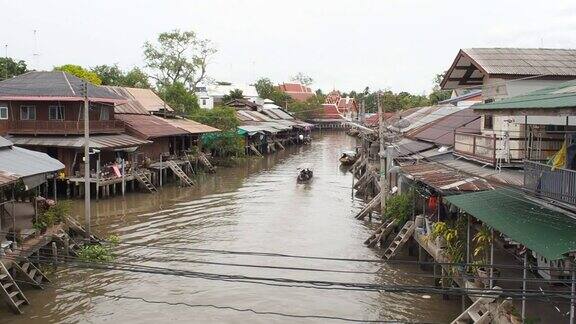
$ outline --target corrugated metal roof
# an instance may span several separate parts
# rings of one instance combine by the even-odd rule
[[[505,168],[499,171],[493,168],[485,167],[476,163],[456,158],[451,154],[447,154],[431,157],[428,159],[439,163],[466,173],[488,179],[491,181],[513,185],[522,186],[524,182],[523,172],[521,170]]]
[[[468,108],[470,106],[462,106],[445,105],[432,108],[425,111],[421,110],[415,113],[419,115],[417,118],[413,119],[410,118],[413,114],[405,118],[410,122],[410,125],[402,129],[402,132],[406,133],[410,136],[412,130],[418,129],[420,127],[424,126],[441,118],[457,112],[464,109]]]
[[[479,177],[465,175],[455,170],[434,162],[426,162],[412,165],[400,166],[402,172],[417,181],[424,183],[438,191],[448,193],[448,192],[471,191],[491,190],[495,188],[487,181]]]
[[[171,107],[158,96],[155,92],[150,89],[124,87],[125,91],[131,94],[132,97],[149,112],[169,111],[171,112],[175,110]]]
[[[519,48],[470,48],[461,50],[466,54],[484,70],[490,74],[533,75],[561,75],[576,76],[576,50],[572,49],[553,49],[537,48],[533,49]]]
[[[409,155],[433,148],[434,144],[426,142],[417,141],[406,138],[402,138],[398,143],[394,145],[393,157],[400,157]]]
[[[442,89],[454,89],[469,86],[481,86],[484,75],[497,75],[522,77],[529,76],[541,76],[545,79],[556,78],[572,79],[576,77],[576,49],[546,49],[540,48],[536,49],[516,48],[471,48],[460,50],[441,83]],[[465,73],[468,69],[472,73]]]
[[[543,109],[566,108],[576,109],[576,80],[573,80],[542,89],[531,92],[526,94],[508,98],[490,103],[480,104],[476,104],[472,106],[473,109],[482,111],[487,110],[503,110],[526,109]]]
[[[22,177],[26,177],[44,173],[55,172],[64,168],[65,166],[59,161],[51,157],[44,153],[34,151],[15,146],[7,149],[1,149],[0,152],[0,171],[2,171]]]
[[[84,100],[82,89],[84,84],[83,80],[71,74],[59,71],[41,72],[32,71],[0,82],[0,100],[49,100],[72,101],[79,101]],[[88,95],[91,101],[111,103],[121,103],[126,102],[124,98],[104,87],[98,86],[88,83],[87,87],[88,91]]]
[[[118,114],[115,118],[124,122],[129,129],[145,139],[155,138],[169,136],[175,136],[189,134],[186,130],[172,125],[164,119],[160,117],[149,115],[123,114]]]
[[[471,109],[463,109],[463,110],[456,112],[431,122],[409,133],[409,136],[422,140],[442,145],[453,146],[454,144],[454,130],[476,133],[480,133],[480,116]]]
[[[69,148],[82,148],[84,145],[84,138],[79,136],[77,137],[68,136],[56,137],[49,137],[45,136],[39,137],[29,137],[11,136],[10,139],[15,145],[26,146],[66,147]],[[120,134],[116,135],[90,135],[90,147],[100,149],[111,149],[133,147],[151,143],[151,141],[143,140],[124,134]]]
[[[179,118],[166,118],[164,120],[174,126],[182,129],[192,134],[208,133],[215,132],[219,132],[220,130],[216,128],[206,125],[197,122],[189,119]]]
[[[117,114],[150,114],[150,112],[136,100],[132,94],[125,87],[113,86],[104,86],[109,90],[127,99],[127,102],[114,107],[114,112]]]
[[[562,212],[548,208],[525,196],[520,192],[509,189],[499,189],[491,191],[479,192],[446,197],[446,200],[476,218],[515,241],[524,245],[529,249],[550,260],[562,259],[568,254],[576,251],[576,220]]]

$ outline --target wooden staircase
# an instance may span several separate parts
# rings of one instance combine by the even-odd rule
[[[378,206],[380,205],[381,194],[379,193],[354,217],[357,219],[362,220]]]
[[[496,301],[497,295],[487,297],[489,296],[479,298],[468,308],[459,316],[455,320],[450,323],[455,324],[487,324],[492,322],[493,312],[491,311],[497,307],[490,307],[490,304]],[[501,291],[501,287],[495,286],[493,290]]]
[[[206,156],[204,154],[200,153],[198,157],[198,160],[208,169],[209,173],[214,173],[216,172],[214,167],[210,162]],[[259,151],[258,154],[260,154]],[[251,146],[252,148],[252,145]]]
[[[143,170],[139,169],[134,171],[133,170],[133,174],[136,179],[150,192],[157,192],[157,188],[152,184],[150,180],[144,172]]]
[[[43,285],[50,283],[50,280],[27,258],[22,260],[13,262],[13,265],[25,279],[26,283],[27,283],[37,288],[43,289]]]
[[[416,225],[415,225],[414,221],[407,221],[404,225],[391,243],[385,251],[383,257],[385,259],[389,259],[395,256],[400,247],[404,245],[413,233],[415,229]]]
[[[174,174],[180,178],[185,185],[189,186],[193,186],[194,184],[193,180],[190,178],[188,176],[182,169],[180,166],[173,161],[172,160],[168,160],[167,162],[166,160],[166,165],[172,170]]]
[[[365,242],[363,243],[369,247],[373,247],[380,243],[381,247],[386,238],[386,237],[392,230],[396,225],[395,221],[390,219],[388,219],[380,226],[377,229]]]
[[[3,263],[0,260],[0,293],[6,303],[12,311],[16,314],[23,314],[21,307],[25,305],[29,305],[29,302],[16,283]]]

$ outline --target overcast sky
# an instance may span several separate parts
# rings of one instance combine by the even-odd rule
[[[184,1],[156,0],[40,1],[0,0],[2,23],[0,30],[0,45],[8,44],[8,56],[28,61],[31,68],[50,69],[56,65],[71,63],[87,66],[118,63],[122,68],[143,67],[142,45],[146,41],[152,41],[159,33],[173,29],[192,30],[213,41],[218,50],[208,69],[209,75],[217,80],[248,83],[265,76],[276,82],[286,81],[297,72],[303,72],[315,79],[313,88],[350,90],[389,88],[395,91],[429,92],[435,74],[447,69],[461,47],[531,47],[576,48],[576,1],[513,1],[507,0],[485,1],[331,0],[281,0],[222,0]],[[34,59],[35,46],[34,29],[38,30],[38,57]]]

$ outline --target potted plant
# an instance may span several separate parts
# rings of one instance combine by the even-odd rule
[[[476,271],[478,276],[478,281],[485,286],[489,285],[491,274],[491,268],[486,266],[488,262],[489,258],[488,254],[492,243],[492,232],[487,226],[483,225],[475,235],[474,234],[473,241],[475,247],[473,255],[476,260],[480,265],[476,267]],[[498,277],[500,273],[498,269],[494,268],[492,270],[492,277]]]

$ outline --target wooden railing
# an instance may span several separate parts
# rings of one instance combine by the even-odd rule
[[[488,163],[494,165],[496,164],[496,146],[497,140],[495,136],[489,136],[485,135],[455,132],[454,137],[454,154]]]
[[[50,121],[28,120],[18,120],[10,122],[8,133],[13,134],[32,134],[36,135],[40,134],[55,135],[76,135],[83,134],[84,130],[84,121]],[[110,120],[106,121],[90,121],[89,130],[90,128],[90,133],[96,133],[107,134],[122,133],[124,130],[124,125],[122,121],[116,120]]]
[[[502,136],[474,134],[468,133],[454,132],[454,154],[466,158],[494,165],[499,157],[504,164],[512,164],[521,166],[525,159],[536,161],[547,161],[561,146],[563,142],[564,138],[556,138],[549,136],[543,136],[537,141],[530,142],[525,138],[519,137],[507,139],[507,144],[504,143],[505,139]],[[528,153],[526,153],[526,147],[528,147]]]
[[[525,189],[537,195],[540,195],[557,201],[564,202],[569,204],[576,205],[576,171],[559,168],[552,170],[552,167],[548,165],[532,161],[524,161],[524,185]]]

